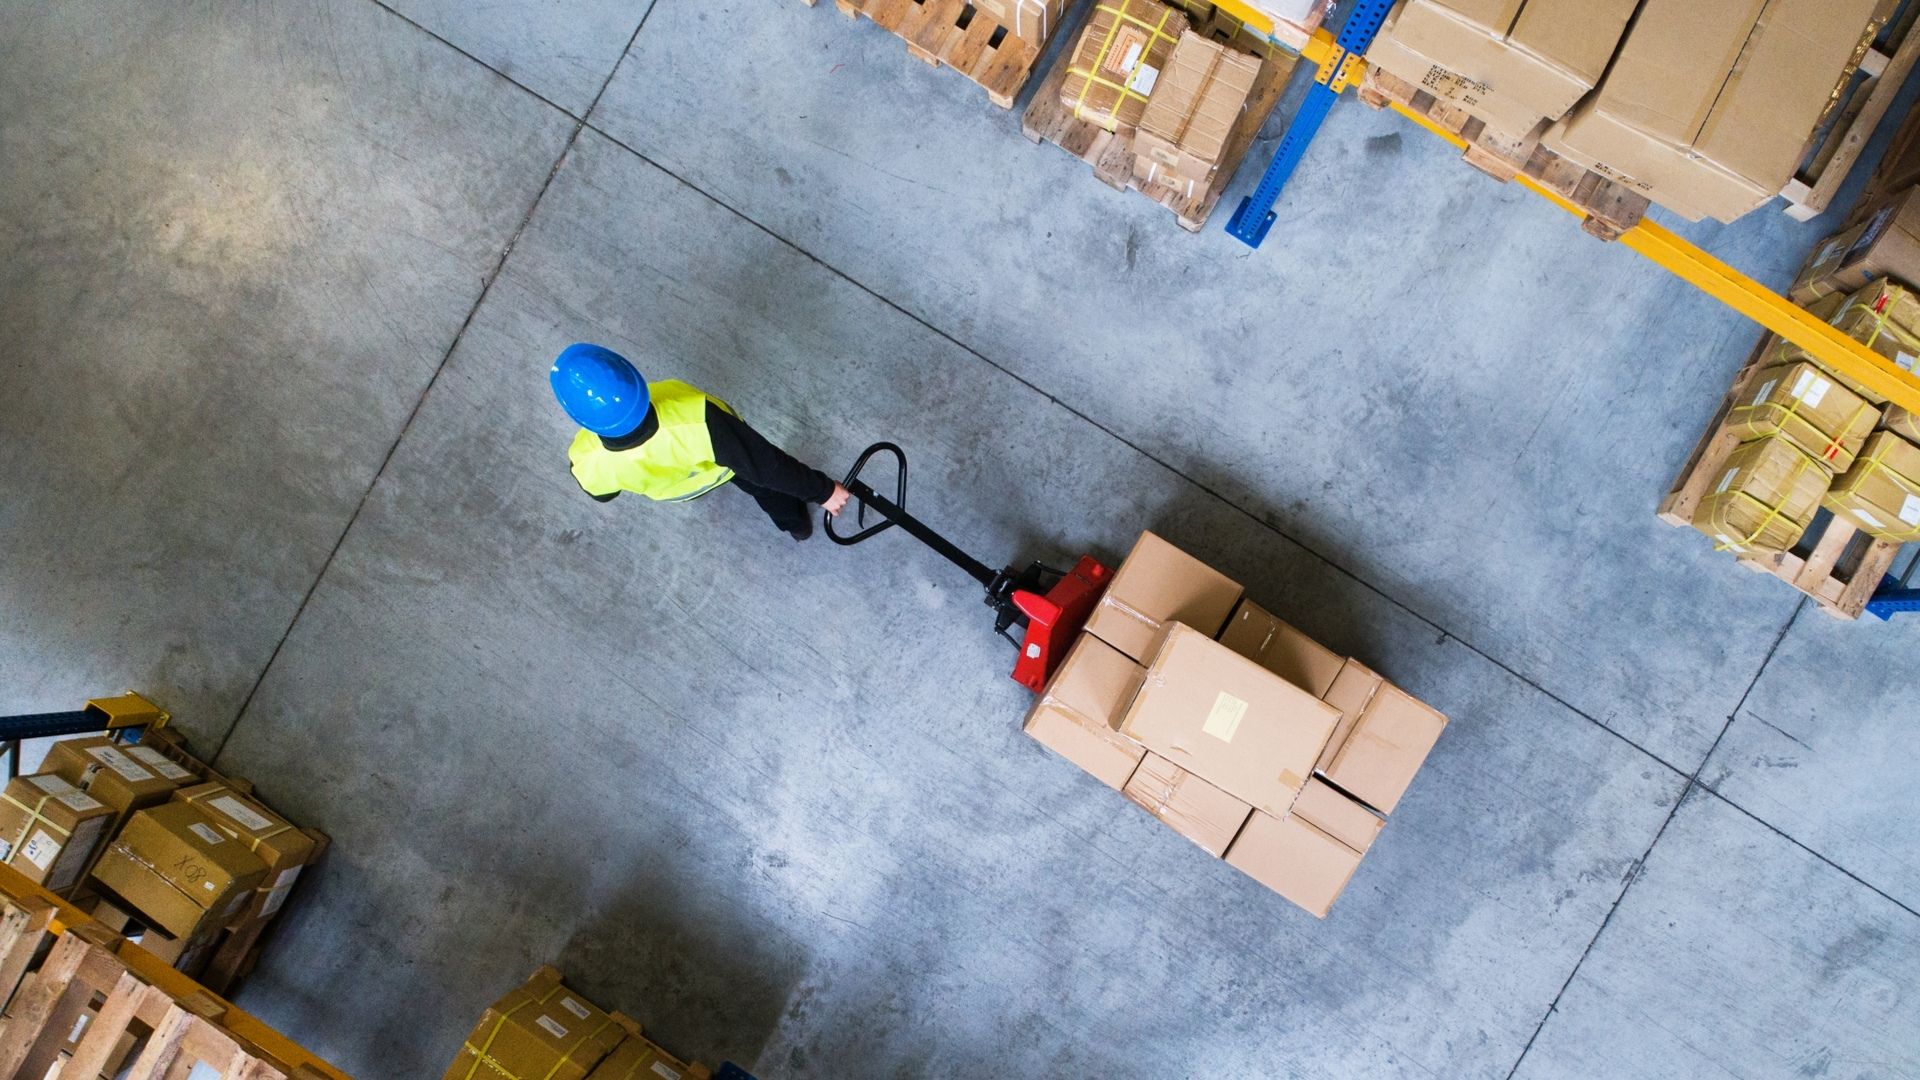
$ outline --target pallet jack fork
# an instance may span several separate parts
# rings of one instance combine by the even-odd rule
[[[1012,673],[1013,680],[1038,694],[1085,623],[1112,576],[1109,569],[1090,556],[1081,556],[1072,571],[1062,571],[1034,561],[1021,571],[1012,565],[997,571],[966,553],[906,510],[907,466],[903,450],[892,442],[878,442],[863,451],[842,483],[860,504],[856,515],[860,531],[846,537],[835,531],[833,517],[825,518],[825,533],[843,547],[861,543],[897,525],[972,576],[985,590],[985,604],[995,612],[994,630],[1021,649]],[[875,455],[889,455],[898,463],[894,497],[884,497],[859,478]],[[867,526],[869,508],[885,519]],[[1023,635],[1016,639],[1011,630],[1020,626]]]

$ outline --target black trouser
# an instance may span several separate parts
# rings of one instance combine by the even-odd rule
[[[731,484],[753,498],[779,529],[790,533],[804,528],[809,524],[810,512],[807,504],[799,499],[789,495],[753,484],[736,476]]]

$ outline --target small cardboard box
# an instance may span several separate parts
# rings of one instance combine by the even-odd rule
[[[1241,600],[1217,640],[1233,651],[1252,660],[1317,698],[1324,698],[1344,664],[1344,659],[1250,600]]]
[[[79,881],[115,816],[114,810],[55,774],[14,777],[0,794],[0,859],[25,875],[55,893],[63,893]]]
[[[567,989],[554,969],[542,968],[529,982],[492,1005],[467,1037],[443,1080],[522,1078],[552,1080],[583,1080],[627,1037],[627,1031],[606,1012]]]
[[[1324,699],[1339,711],[1340,719],[1316,763],[1316,771],[1348,793],[1383,814],[1392,813],[1446,726],[1447,718],[1355,660],[1348,659]]]
[[[1136,661],[1144,664],[1154,657],[1171,624],[1182,623],[1212,637],[1220,630],[1242,594],[1240,585],[1150,532],[1144,532],[1120,567],[1090,617],[1085,629]]]
[[[1333,787],[1324,780],[1317,777],[1308,782],[1290,810],[1290,815],[1300,817],[1363,856],[1369,850],[1385,826],[1385,819],[1359,801]]]
[[[1920,540],[1920,448],[1891,430],[1876,433],[1852,468],[1835,484],[1823,502],[1836,515],[1877,538],[1902,542]]]
[[[1157,754],[1147,753],[1122,791],[1126,797],[1215,857],[1222,857],[1251,812],[1250,806]]]
[[[1021,39],[1037,44],[1045,43],[1061,22],[1068,0],[972,0],[974,6]]]
[[[1324,918],[1359,866],[1361,854],[1299,815],[1277,816],[1255,812],[1226,852],[1225,861],[1317,917]]]
[[[1169,171],[1177,181],[1206,182],[1222,159],[1230,137],[1252,91],[1261,68],[1260,59],[1189,32],[1182,34],[1142,115],[1134,140],[1137,172],[1141,160]]]
[[[1755,375],[1750,393],[1729,412],[1726,424],[1744,440],[1779,435],[1827,467],[1830,472],[1845,472],[1882,416],[1879,408],[1832,379],[1820,366],[1808,360],[1763,369]]]
[[[1073,50],[1061,92],[1063,103],[1073,109],[1076,117],[1114,132],[1136,128],[1180,35],[1189,28],[1185,14],[1155,0],[1099,0]]]
[[[645,1038],[630,1036],[624,1041],[588,1075],[587,1080],[703,1080],[710,1075],[704,1067],[679,1061]]]
[[[1889,360],[1902,370],[1912,372],[1920,362],[1920,299],[1911,290],[1889,279],[1878,279],[1842,299],[1827,296],[1808,310],[1824,314],[1833,327]],[[1811,353],[1783,339],[1776,348],[1773,359],[1777,362],[1813,361]],[[1826,373],[1869,402],[1884,404],[1886,399],[1853,380],[1833,372]]]
[[[1024,721],[1025,733],[1109,786],[1119,791],[1134,771],[1146,750],[1137,743],[1117,730],[1145,674],[1145,669],[1095,636],[1083,633],[1067,654]]]
[[[1140,690],[1122,723],[1121,731],[1172,763],[1194,773],[1256,809],[1283,815],[1309,776],[1340,715],[1340,711],[1191,627],[1175,625],[1147,672]]]
[[[1789,550],[1802,538],[1826,493],[1831,477],[1825,467],[1785,439],[1775,436],[1742,444],[1727,458],[1715,487],[1699,504],[1691,521],[1695,528],[1717,540],[1716,548],[1744,556],[1775,554]]]
[[[92,881],[123,901],[147,923],[176,938],[192,939],[209,927],[224,926],[237,914],[266,875],[266,865],[240,842],[217,828],[197,807],[186,803],[172,803],[135,812],[92,869]]]
[[[174,799],[197,806],[217,828],[245,844],[266,865],[267,873],[251,902],[241,911],[240,920],[270,918],[279,911],[301,871],[315,859],[320,848],[314,839],[263,805],[219,782],[209,782],[176,791]]]
[[[1860,290],[1881,277],[1909,283],[1920,282],[1920,188],[1911,188],[1887,203],[1866,221],[1821,243],[1790,289],[1789,298],[1805,307],[1826,296],[1847,294]]]
[[[51,746],[42,764],[42,772],[56,774],[112,808],[117,815],[108,829],[110,835],[118,832],[134,812],[166,802],[178,785],[128,753],[128,748],[114,743],[108,736],[94,736],[61,741]]]

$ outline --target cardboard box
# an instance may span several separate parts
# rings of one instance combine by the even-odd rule
[[[1856,56],[1870,22],[1879,16],[1885,0],[1645,0],[1598,90],[1546,134],[1544,145],[1563,156],[1645,193],[1673,211],[1694,220],[1710,216],[1729,222],[1771,199],[1794,174],[1811,133]]]
[[[1469,111],[1500,130],[1526,136],[1542,122],[1561,119],[1601,80],[1639,0],[1408,0],[1397,9],[1366,56],[1369,62]]]
[[[1895,363],[1901,370],[1914,371],[1920,351],[1920,301],[1910,289],[1883,278],[1872,283],[1835,304],[1833,297],[1817,301],[1810,311],[1823,311],[1826,305],[1835,305],[1826,320],[1838,330]],[[1783,339],[1772,358],[1779,364],[1813,360],[1811,353]],[[1854,393],[1875,404],[1884,404],[1885,399],[1852,379],[1833,372],[1827,372]]]
[[[1114,132],[1136,128],[1180,35],[1189,28],[1185,14],[1155,0],[1098,0],[1070,58],[1067,76],[1061,90],[1063,104],[1073,108],[1076,117]]]
[[[1910,188],[1887,203],[1867,220],[1820,243],[1789,291],[1790,299],[1806,307],[1825,296],[1853,293],[1884,277],[1904,283],[1920,283],[1920,188]]]
[[[1122,724],[1121,731],[1174,764],[1195,773],[1240,800],[1271,814],[1284,814],[1309,776],[1339,717],[1338,710],[1189,626],[1175,625],[1148,670],[1142,686]]]
[[[1125,559],[1088,620],[1086,630],[1143,665],[1155,656],[1170,626],[1176,623],[1185,624],[1211,637],[1220,630],[1242,594],[1240,585],[1150,532],[1144,532]]]
[[[1854,466],[1836,483],[1823,502],[1834,514],[1877,538],[1898,541],[1920,540],[1920,447],[1887,430],[1875,434]]]
[[[219,830],[196,806],[177,802],[135,812],[92,869],[93,882],[121,900],[144,921],[176,938],[193,938],[209,927],[224,926],[237,914],[266,875],[266,865],[239,841]]]
[[[1278,816],[1255,812],[1226,852],[1225,861],[1317,917],[1324,917],[1350,881],[1361,860],[1361,854],[1298,815]]]
[[[1447,723],[1446,717],[1355,660],[1347,660],[1323,700],[1340,711],[1340,719],[1316,763],[1316,771],[1343,790],[1384,814],[1392,812],[1426,759]]]
[[[972,0],[974,6],[1018,37],[1037,44],[1044,44],[1061,22],[1068,0]]]
[[[106,828],[108,837],[117,835],[136,811],[164,804],[179,784],[157,773],[150,767],[127,752],[129,748],[105,736],[93,736],[60,741],[50,747],[41,767],[43,772],[57,775],[113,809],[116,815]]]
[[[1180,180],[1206,182],[1220,162],[1234,127],[1244,109],[1261,68],[1260,59],[1189,32],[1181,34],[1142,116],[1133,142],[1137,169],[1141,160],[1169,171]]]
[[[0,794],[0,860],[54,893],[63,893],[79,881],[115,816],[114,810],[55,774],[14,777]]]
[[[467,1037],[443,1080],[583,1080],[625,1040],[627,1032],[606,1012],[567,989],[554,969],[544,967],[529,982],[492,1005]]]
[[[1910,441],[1920,442],[1920,416],[1899,406],[1887,406],[1883,416],[1883,424],[1885,429],[1893,432]]]
[[[1385,825],[1385,819],[1359,801],[1331,786],[1324,780],[1316,777],[1308,782],[1290,810],[1290,815],[1300,817],[1359,854],[1368,852]]]
[[[1147,753],[1122,791],[1125,796],[1215,857],[1222,857],[1251,812],[1251,806],[1155,753]]]
[[[587,1080],[694,1080],[710,1075],[703,1067],[684,1063],[667,1054],[658,1046],[643,1038],[630,1036],[624,1041],[588,1075]]]
[[[1832,378],[1818,365],[1808,360],[1766,368],[1757,374],[1749,395],[1728,412],[1727,425],[1743,440],[1779,435],[1824,465],[1831,474],[1846,471],[1880,419],[1880,409]]]
[[[1145,669],[1098,638],[1083,633],[1063,660],[1028,715],[1023,728],[1028,735],[1114,789],[1120,790],[1134,771],[1146,749],[1117,730],[1145,675]]]
[[[217,828],[245,844],[266,866],[266,875],[251,901],[242,909],[239,919],[269,918],[278,912],[302,870],[316,858],[320,848],[314,839],[254,799],[245,796],[221,783],[209,782],[176,791],[174,799],[196,806]]]
[[[1745,556],[1776,554],[1792,549],[1810,525],[1831,479],[1825,468],[1787,440],[1776,436],[1741,444],[1727,459],[1713,490],[1701,501],[1691,521],[1695,528],[1717,540],[1717,548]]]
[[[1241,600],[1218,637],[1221,644],[1278,675],[1317,698],[1324,698],[1345,662],[1342,658],[1250,600]]]

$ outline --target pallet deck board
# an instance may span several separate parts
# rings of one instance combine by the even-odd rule
[[[910,55],[932,66],[951,68],[982,87],[996,106],[1009,109],[1044,54],[1051,34],[1043,41],[1028,41],[965,0],[834,0],[839,10],[851,19],[863,16],[902,41]],[[811,7],[816,0],[804,0]]]

